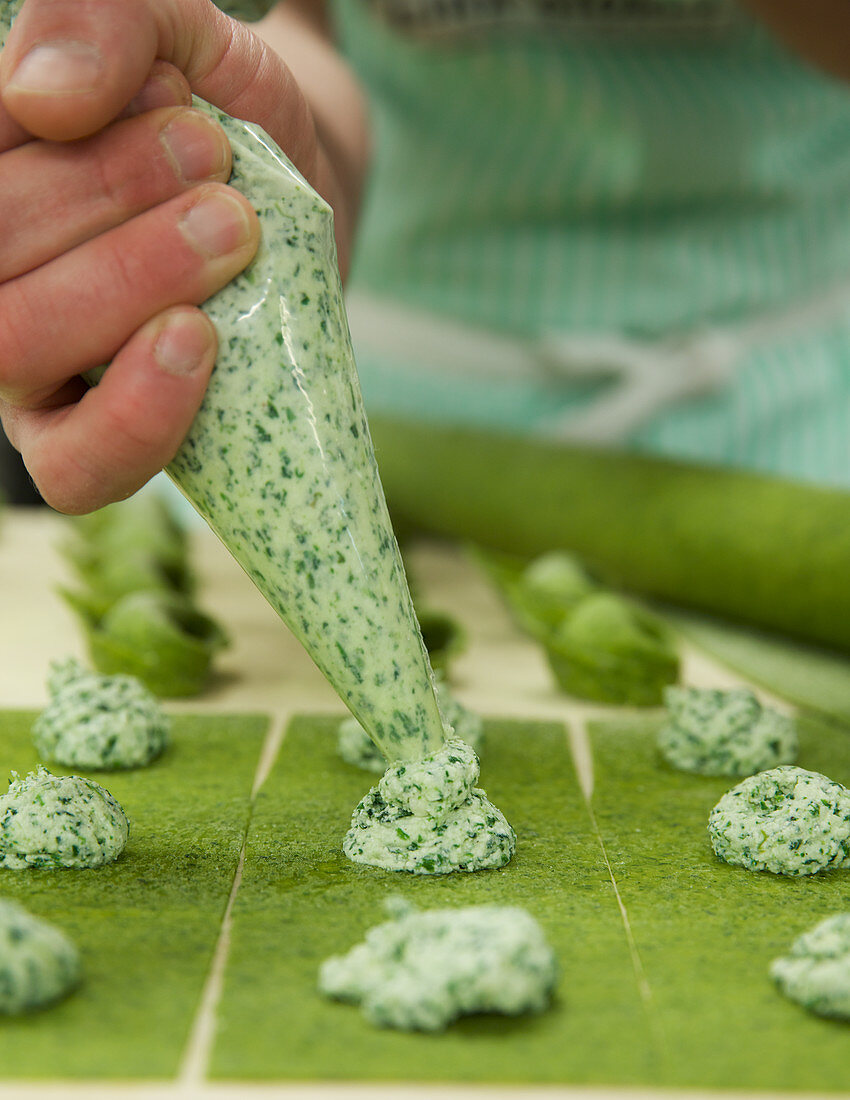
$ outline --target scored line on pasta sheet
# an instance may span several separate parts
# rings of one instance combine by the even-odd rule
[[[246,819],[244,835],[231,889],[222,919],[219,934],[178,1073],[177,1082],[184,1087],[198,1086],[207,1080],[210,1057],[215,1040],[217,1012],[223,989],[230,948],[233,911],[242,880],[248,838],[256,799],[278,755],[291,715],[278,713],[271,722],[260,752],[252,786],[249,812]]]
[[[632,928],[628,911],[619,888],[593,808],[593,791],[594,783],[592,747],[585,720],[574,717],[565,720],[568,738],[580,787],[584,798],[593,833],[599,845],[620,915],[640,997],[646,1011],[651,1032],[660,1050],[666,1049],[666,1041],[659,1021],[654,1010],[653,993]]]

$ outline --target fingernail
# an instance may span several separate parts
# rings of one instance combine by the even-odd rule
[[[209,323],[203,316],[191,313],[185,313],[169,319],[154,343],[153,354],[160,367],[169,374],[177,376],[187,376],[199,369],[206,359],[211,348],[212,336]]]
[[[227,163],[227,150],[223,133],[211,119],[197,111],[186,111],[180,113],[167,124],[161,132],[160,138],[166,150],[184,181],[198,181],[224,173]]]
[[[189,97],[183,84],[176,76],[168,73],[160,73],[151,76],[126,107],[124,114],[132,116],[138,115],[154,109],[181,105],[189,103]]]
[[[207,195],[188,210],[181,220],[180,227],[190,244],[205,257],[214,258],[233,252],[245,245],[249,239],[250,229],[248,218],[240,201],[225,192],[218,191]]]
[[[73,41],[57,41],[36,46],[26,55],[14,71],[7,88],[32,94],[53,94],[90,92],[95,88],[103,70],[103,58],[97,47],[89,43]]]

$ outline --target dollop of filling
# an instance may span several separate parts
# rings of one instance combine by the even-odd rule
[[[841,913],[829,917],[796,939],[787,955],[773,961],[769,973],[786,996],[819,1015],[849,1019],[850,1015],[850,913]]]
[[[711,812],[708,826],[711,842],[717,856],[726,862],[752,870],[765,870],[789,876],[808,875],[835,868],[850,867],[850,791],[821,774],[790,766],[781,766],[749,777],[725,794]]]
[[[48,684],[51,701],[35,722],[32,733],[36,748],[45,759],[71,767],[108,770],[133,768],[145,765],[161,754],[168,741],[170,722],[152,693],[137,678],[126,675],[101,675],[89,672],[75,659],[52,663]]]
[[[457,700],[443,679],[435,674],[435,689],[440,710],[444,723],[453,732],[454,736],[464,741],[479,754],[484,738],[484,730],[481,716],[467,708]],[[356,718],[350,717],[341,721],[338,731],[338,751],[343,760],[350,764],[380,774],[387,768],[387,761]]]
[[[17,870],[36,867],[92,868],[114,861],[123,851],[129,835],[129,823],[121,806],[107,791],[92,780],[76,776],[56,776],[41,767],[23,779],[14,776],[5,795],[0,797],[0,868]]]
[[[352,861],[382,868],[424,874],[436,874],[503,867],[512,857],[516,843],[514,831],[500,812],[475,785],[480,771],[475,751],[461,739],[450,739],[438,750],[419,761],[397,763],[389,767],[377,786],[372,788],[356,807],[342,849]]]
[[[798,746],[796,727],[793,719],[761,705],[752,691],[745,689],[725,691],[684,687],[668,687],[663,694],[669,717],[658,734],[658,747],[665,760],[674,768],[705,775],[745,776],[780,765],[794,763]]]
[[[0,1014],[18,1014],[53,1002],[65,995],[78,983],[80,976],[80,959],[76,948],[64,934],[52,925],[36,918],[15,902],[0,898]]]
[[[327,996],[361,1005],[364,1015],[377,1026],[411,1030],[440,1031],[459,1016],[480,1012],[512,1014],[541,1011],[547,1006],[557,975],[555,956],[536,920],[522,908],[487,905],[456,909],[437,909],[420,912],[397,898],[387,905],[395,918],[374,928],[347,955],[328,958],[320,969],[319,988]]]

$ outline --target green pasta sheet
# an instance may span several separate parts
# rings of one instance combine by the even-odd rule
[[[231,1079],[404,1080],[408,1081],[636,1083],[650,1078],[656,1057],[610,880],[574,772],[561,725],[487,721],[480,782],[515,827],[519,839],[515,859],[503,870],[425,878],[353,865],[340,852],[352,808],[370,785],[369,775],[340,761],[335,746],[336,719],[297,718],[289,728],[277,764],[259,795],[249,832],[242,884],[234,907],[231,947],[212,1062],[212,1077]],[[490,1015],[461,1019],[438,1035],[376,1029],[352,1006],[324,1000],[316,991],[319,964],[329,955],[348,951],[370,927],[384,920],[383,898],[401,894],[422,909],[490,903],[524,906],[540,922],[559,958],[560,977],[554,1005],[542,1015],[518,1018]]]
[[[121,858],[107,867],[90,870],[0,870],[0,896],[13,898],[66,932],[80,948],[85,976],[79,989],[63,1002],[25,1016],[0,1018],[0,1077],[5,1078],[168,1078],[176,1075],[210,964],[248,824],[252,783],[269,720],[261,716],[175,716],[172,741],[162,758],[147,768],[125,772],[83,772],[107,788],[121,803],[131,822],[130,840]],[[0,764],[4,773],[31,771],[38,761],[30,739],[33,712],[0,712]],[[51,764],[57,774],[71,771]]]
[[[694,776],[674,771],[660,761],[655,745],[658,721],[625,718],[591,726],[595,781],[592,804],[648,984],[650,1011],[664,1052],[654,1084],[704,1088],[827,1091],[848,1089],[849,1025],[812,1016],[780,995],[767,974],[771,959],[785,952],[797,935],[831,913],[850,909],[850,870],[795,879],[731,867],[715,858],[708,839],[707,822],[711,807],[737,780]],[[813,719],[802,719],[799,765],[850,783],[850,736],[832,725]]]

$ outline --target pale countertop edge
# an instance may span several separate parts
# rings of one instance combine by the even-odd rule
[[[295,1083],[207,1082],[188,1085],[175,1080],[142,1083],[114,1081],[36,1082],[26,1080],[5,1082],[0,1085],[0,1100],[72,1100],[77,1097],[90,1097],[101,1100],[243,1100],[362,1100],[386,1097],[395,1100],[474,1100],[491,1097],[495,1100],[622,1100],[649,1100],[655,1096],[668,1100],[739,1100],[757,1100],[760,1096],[774,1100],[834,1100],[842,1093],[828,1093],[724,1091],[720,1093],[706,1089],[640,1088],[593,1086],[526,1085],[522,1086],[474,1084],[454,1085],[435,1082],[416,1085],[388,1082],[350,1084],[342,1082]]]
[[[495,590],[457,547],[437,542],[423,542],[411,550],[407,559],[430,606],[460,613],[468,636],[468,647],[452,665],[457,698],[483,715],[562,721],[604,719],[629,714],[632,708],[598,706],[569,699],[555,689],[540,647],[520,633]],[[304,713],[345,713],[344,708],[306,654],[212,533],[205,528],[193,530],[192,562],[199,576],[200,606],[227,625],[233,644],[217,661],[218,674],[202,697],[166,701],[172,712],[285,714]],[[50,660],[75,655],[85,659],[81,632],[73,615],[57,594],[58,586],[75,582],[57,547],[68,535],[67,520],[47,511],[9,508],[0,522],[0,608],[16,621],[16,631],[0,635],[0,707],[40,708],[46,704],[45,678]],[[699,686],[728,688],[747,682],[682,639],[683,681]],[[768,693],[756,690],[766,702]]]

